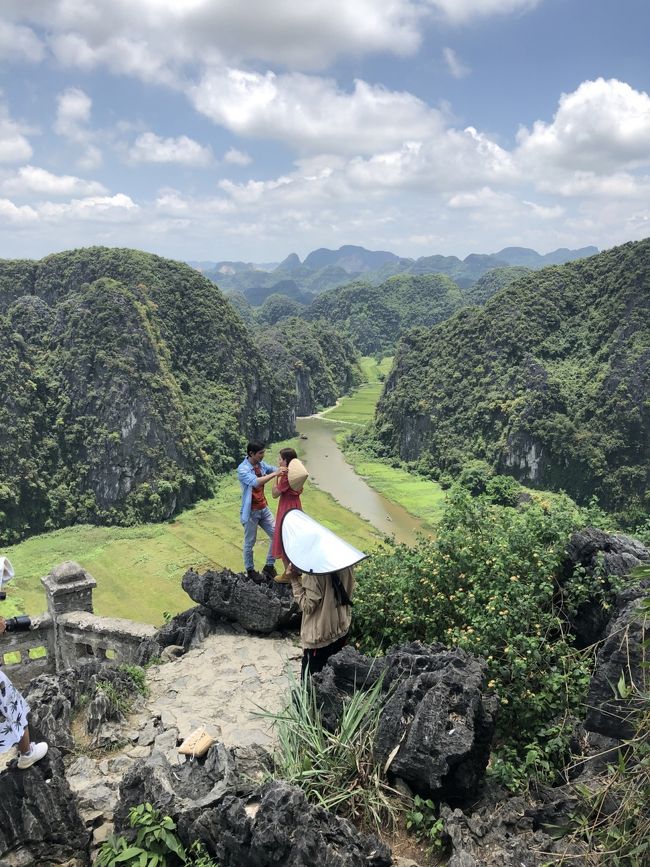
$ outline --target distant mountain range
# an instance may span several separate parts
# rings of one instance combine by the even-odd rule
[[[371,251],[359,246],[346,245],[336,250],[321,248],[311,251],[302,263],[297,254],[292,253],[281,262],[259,264],[230,261],[189,263],[226,292],[241,292],[251,305],[260,306],[270,294],[282,294],[306,304],[311,297],[325,290],[344,285],[360,277],[366,282],[376,285],[397,274],[443,274],[449,276],[459,287],[467,289],[491,269],[513,266],[523,266],[534,270],[550,265],[561,264],[598,253],[598,248],[591,246],[575,250],[560,248],[543,256],[532,249],[520,247],[507,247],[494,254],[471,254],[462,260],[455,256],[432,255],[416,259],[401,257],[389,251]]]

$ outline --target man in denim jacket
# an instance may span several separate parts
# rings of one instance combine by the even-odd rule
[[[281,470],[264,462],[265,447],[264,443],[252,441],[247,444],[247,456],[237,468],[237,474],[242,488],[242,499],[240,519],[244,529],[244,545],[243,550],[244,564],[248,577],[254,579],[259,577],[254,568],[253,550],[259,526],[270,537],[270,542],[265,565],[262,572],[272,579],[276,574],[271,548],[275,526],[274,518],[264,495],[264,484],[280,475]]]

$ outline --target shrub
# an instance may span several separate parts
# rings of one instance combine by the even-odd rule
[[[210,858],[201,843],[194,843],[188,851],[183,845],[176,831],[176,824],[170,816],[164,816],[149,803],[144,803],[131,808],[129,815],[129,823],[136,833],[134,842],[130,842],[123,836],[111,835],[102,846],[95,862],[96,867],[156,867],[176,867],[176,865],[192,865],[192,867],[220,867],[217,863]]]
[[[485,494],[494,504],[504,506],[516,506],[518,502],[522,489],[520,485],[513,477],[505,475],[495,475],[486,482],[485,489]]]
[[[357,645],[366,652],[379,653],[391,645],[414,640],[457,646],[486,659],[489,673],[488,688],[496,692],[500,700],[496,742],[490,770],[514,790],[533,775],[548,781],[554,778],[568,754],[571,728],[568,717],[580,708],[590,676],[591,654],[574,650],[567,629],[567,617],[585,592],[584,576],[560,584],[565,547],[572,530],[584,525],[585,515],[565,496],[554,497],[551,503],[533,502],[520,509],[497,507],[485,497],[472,498],[466,490],[454,488],[435,540],[423,539],[413,548],[403,546],[384,550],[359,567],[352,631]],[[613,593],[605,584],[595,584],[603,600]]]
[[[474,496],[485,493],[487,485],[494,475],[494,470],[487,462],[480,460],[473,460],[464,465],[458,477],[458,483],[465,488]]]

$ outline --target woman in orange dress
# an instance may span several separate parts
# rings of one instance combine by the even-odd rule
[[[272,545],[272,557],[281,558],[285,568],[285,574],[289,563],[282,542],[282,535],[281,531],[282,521],[286,513],[294,509],[302,509],[300,497],[302,487],[297,491],[291,488],[288,479],[288,467],[292,460],[297,459],[297,454],[293,448],[284,448],[280,450],[278,463],[281,474],[276,478],[272,488],[272,496],[279,499],[275,522],[275,530]]]

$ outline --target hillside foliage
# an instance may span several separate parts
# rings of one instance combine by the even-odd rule
[[[374,433],[382,453],[400,457],[428,472],[456,474],[469,459],[480,459],[530,485],[556,490],[562,489],[583,504],[595,494],[606,509],[619,512],[632,525],[643,520],[649,509],[650,317],[650,240],[627,244],[582,261],[544,269],[515,281],[491,298],[483,308],[469,307],[432,329],[420,327],[407,333],[399,344],[394,366],[378,406]]]
[[[446,276],[438,275],[413,276],[401,275],[390,278],[378,286],[362,282],[353,283],[324,293],[314,300],[304,314],[307,319],[319,319],[334,323],[348,334],[359,351],[364,355],[392,350],[400,334],[406,329],[414,325],[432,325],[447,318],[463,305],[463,296],[458,286]]]
[[[567,578],[564,567],[566,543],[572,531],[603,520],[597,512],[578,509],[567,497],[558,496],[516,508],[495,505],[489,496],[474,497],[460,486],[452,489],[435,539],[423,537],[416,547],[399,546],[376,554],[358,567],[353,624],[355,642],[365,652],[380,653],[393,645],[416,640],[461,648],[488,661],[488,689],[499,697],[496,740],[491,761],[491,773],[515,790],[532,777],[552,783],[568,757],[574,718],[581,714],[593,660],[588,654],[576,651],[572,643],[571,618],[588,596],[607,608],[611,607],[616,587],[602,579],[586,581],[579,571]]]
[[[127,523],[165,518],[209,492],[217,475],[231,469],[240,458],[247,438],[278,439],[292,432],[298,401],[297,377],[283,374],[271,350],[265,350],[214,284],[186,265],[132,250],[92,248],[53,255],[39,261],[0,261],[0,325],[4,337],[0,371],[0,541],[7,545],[27,535],[75,523]],[[325,383],[323,399],[339,396],[336,389],[355,379],[344,354],[349,347],[332,337],[313,359],[313,340],[296,340],[295,358],[309,365],[314,382]],[[328,366],[324,360],[329,352],[333,360]]]

